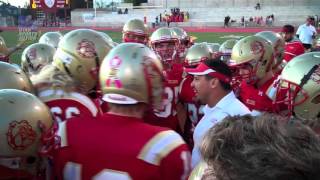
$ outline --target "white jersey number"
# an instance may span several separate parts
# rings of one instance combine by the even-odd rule
[[[179,87],[175,87],[173,91],[173,89],[169,87],[165,87],[164,91],[166,98],[163,100],[162,109],[160,112],[154,113],[159,117],[166,118],[172,114],[173,115],[177,114],[176,113],[176,112],[173,108],[173,103],[177,103],[177,99]]]
[[[60,108],[62,107],[53,107],[50,109],[55,119],[58,123],[62,122],[68,119],[76,116],[80,114],[80,112],[78,108],[74,107],[69,107],[64,110],[64,111]]]

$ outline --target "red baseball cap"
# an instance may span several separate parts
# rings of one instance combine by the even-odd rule
[[[228,83],[231,81],[231,78],[221,73],[220,73],[213,69],[207,66],[205,63],[201,62],[196,68],[185,68],[185,72],[192,75],[199,75],[197,76],[204,75],[209,75],[209,76],[217,78],[222,81]]]

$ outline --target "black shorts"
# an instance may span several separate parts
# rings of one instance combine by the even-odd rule
[[[311,48],[311,44],[305,44],[303,43],[304,48],[306,49],[310,49]]]

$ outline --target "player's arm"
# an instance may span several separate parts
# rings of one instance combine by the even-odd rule
[[[161,162],[161,172],[162,178],[160,179],[177,179],[182,180],[187,179],[191,171],[191,155],[189,150],[186,144],[184,144],[180,146],[171,151]]]
[[[186,79],[184,78],[181,82],[179,86],[178,95],[178,101],[176,106],[177,110],[177,116],[179,123],[180,128],[182,133],[184,133],[185,124],[188,116],[187,115],[188,113],[186,107],[183,102],[182,99],[184,98],[180,95],[182,94],[183,85]]]

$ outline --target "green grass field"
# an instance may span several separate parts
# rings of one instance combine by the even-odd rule
[[[240,36],[244,36],[252,34],[250,33],[221,33],[205,32],[201,33],[195,32],[191,32],[188,34],[197,37],[196,42],[210,42],[221,43],[223,42],[227,39],[221,37],[225,36],[233,35]],[[16,45],[17,44],[18,36],[18,32],[16,31],[5,31],[0,33],[0,34],[5,40],[8,47],[11,47]],[[121,42],[121,38],[122,36],[121,32],[108,31],[104,31],[116,42]],[[18,50],[20,51],[15,52],[10,58],[13,63],[20,64],[20,60],[21,54],[23,50]],[[63,34],[67,33],[67,31],[62,31]],[[32,42],[27,43],[30,44],[36,42],[36,41]]]

